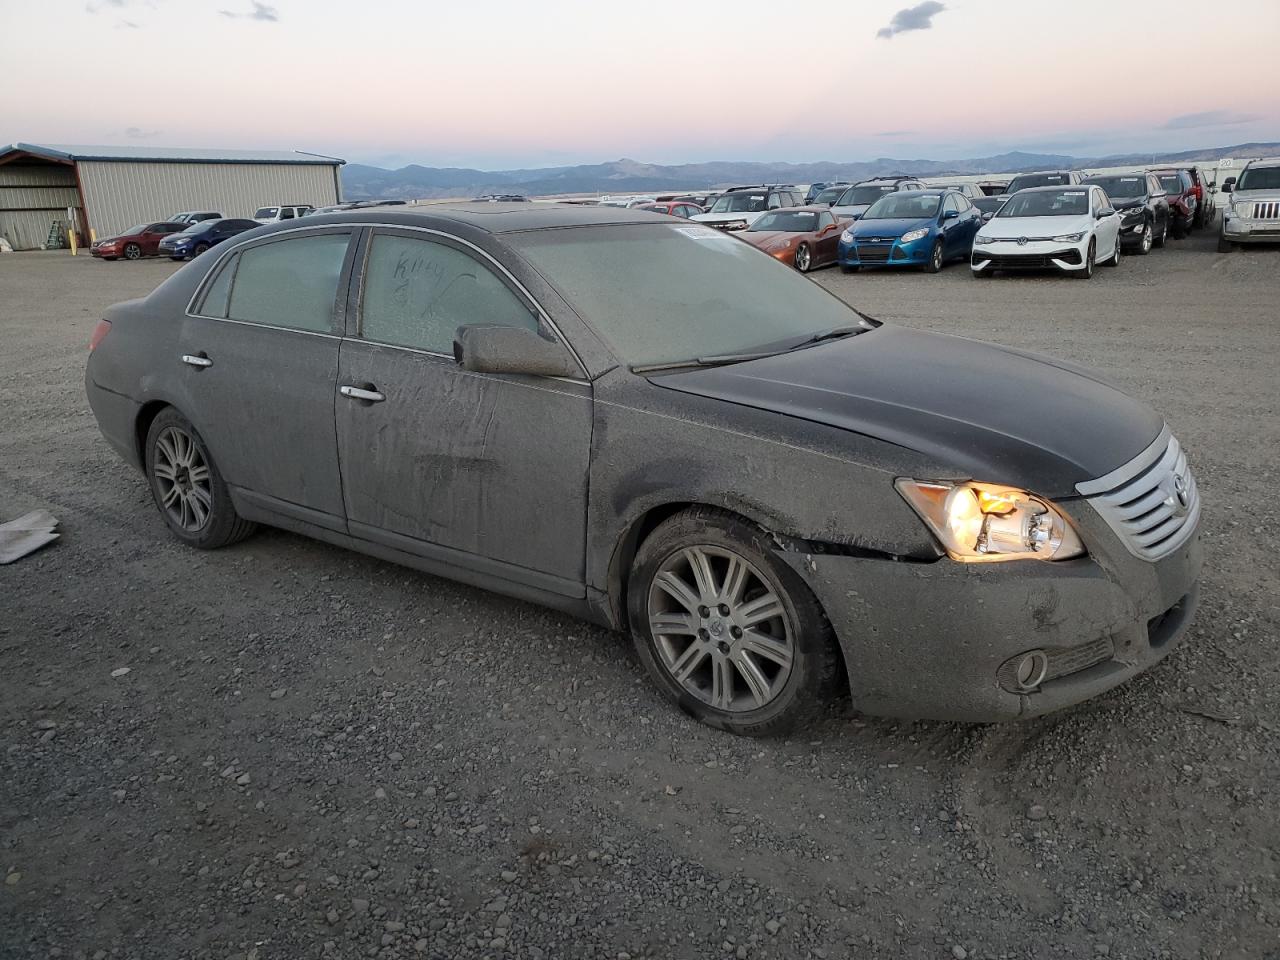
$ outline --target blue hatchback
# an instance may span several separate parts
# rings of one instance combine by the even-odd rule
[[[838,247],[838,261],[842,270],[849,272],[865,266],[917,266],[928,272],[938,272],[947,261],[969,259],[975,235],[983,223],[982,215],[962,193],[948,190],[911,190],[889,193],[879,199],[857,220],[842,233]]]

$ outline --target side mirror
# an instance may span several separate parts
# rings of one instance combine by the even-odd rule
[[[980,215],[983,222],[989,221],[994,215],[994,211],[990,212],[984,212]]]
[[[1223,183],[1221,189],[1225,193],[1231,193],[1237,180],[1237,177],[1232,176],[1227,178]]]
[[[945,221],[955,219],[959,217],[959,211],[955,210],[948,210],[944,211],[942,219]]]
[[[580,378],[582,373],[573,358],[562,344],[547,340],[532,331],[524,328],[497,325],[461,326],[454,337],[454,359],[466,370],[488,373],[502,373]]]
[[[1117,212],[1113,209],[1108,207],[1103,207],[1098,210],[1095,218],[1100,220],[1110,216]]]

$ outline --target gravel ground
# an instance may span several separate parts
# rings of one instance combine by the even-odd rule
[[[86,342],[103,306],[148,291],[175,267],[167,261],[108,264],[54,253],[0,256],[0,520],[43,506],[62,520],[62,540],[0,573],[0,957],[117,958],[744,958],[1280,957],[1280,694],[1277,538],[1277,250],[1218,255],[1201,235],[1082,282],[1046,277],[973,282],[962,265],[937,275],[820,273],[817,280],[879,318],[1038,350],[1096,366],[1162,410],[1189,452],[1205,498],[1206,569],[1202,613],[1182,647],[1149,673],[1095,701],[1045,719],[1000,726],[884,722],[846,713],[796,740],[750,742],[699,727],[658,700],[623,638],[546,611],[277,531],[214,554],[184,549],[165,531],[141,478],[122,465],[99,437],[81,385]]]

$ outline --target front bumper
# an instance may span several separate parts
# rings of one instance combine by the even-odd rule
[[[162,243],[159,247],[159,254],[163,256],[178,257],[188,257],[192,255],[192,248],[188,246],[177,247],[167,246]]]
[[[117,258],[122,256],[122,249],[118,247],[106,247],[94,246],[90,248],[90,256],[101,258]]]
[[[1055,269],[1065,272],[1083,271],[1090,237],[1086,237],[1075,245],[1051,241],[1030,240],[1024,245],[1012,240],[974,246],[971,255],[971,267],[974,272],[1001,270],[1034,270]]]
[[[779,554],[806,580],[822,604],[843,648],[854,708],[870,715],[975,722],[1028,718],[1082,702],[1126,681],[1166,656],[1186,632],[1197,606],[1202,554],[1198,534],[1172,554],[1152,564],[1129,555],[1120,547],[1110,554],[1054,563],[1030,561],[967,565],[946,559],[931,563],[913,563],[835,555]],[[1019,693],[1010,688],[1009,664],[1033,649],[1046,652],[1050,666],[1046,679],[1032,692]],[[1101,539],[1109,536],[1099,517],[1088,524]]]
[[[1224,239],[1236,243],[1280,243],[1280,220],[1271,219],[1259,220],[1248,219],[1231,216],[1223,218],[1222,235]]]
[[[929,234],[922,238],[905,244],[896,238],[888,237],[877,237],[855,238],[851,244],[841,240],[838,245],[838,262],[845,267],[898,266],[918,266],[927,262],[936,236]]]

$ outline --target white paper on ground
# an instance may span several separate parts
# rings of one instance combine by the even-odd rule
[[[29,554],[44,545],[57,539],[59,535],[55,531],[58,521],[47,510],[36,510],[10,521],[0,524],[0,565],[9,564]]]

